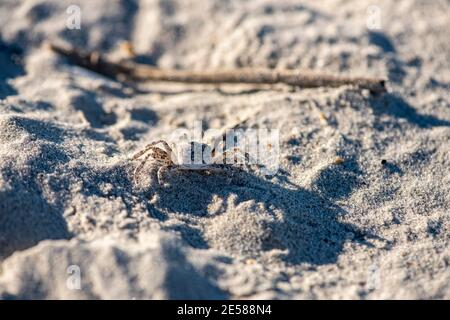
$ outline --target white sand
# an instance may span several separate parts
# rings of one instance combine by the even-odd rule
[[[0,2],[0,231],[0,298],[90,298],[150,299],[168,298],[353,299],[450,298],[450,108],[449,104],[450,64],[448,1],[375,1],[381,11],[381,30],[367,29],[368,8],[374,1],[304,1],[181,1],[81,1],[81,30],[66,29],[66,9],[73,1],[9,1]],[[194,69],[245,66],[308,68],[335,73],[389,77],[389,92],[377,98],[352,87],[290,91],[285,88],[252,91],[246,86],[207,87],[166,84],[145,84],[137,94],[114,81],[72,65],[40,45],[46,40],[60,40],[119,56],[118,45],[124,40],[132,41],[140,60],[160,66]],[[173,174],[167,177],[167,187],[154,186],[148,166],[138,185],[132,182],[133,165],[127,157],[148,142],[167,137],[176,128],[190,127],[195,120],[202,120],[205,128],[221,128],[249,116],[248,128],[280,128],[280,172],[271,179],[246,171],[229,178],[223,175]],[[70,286],[69,266],[77,266],[81,272],[80,291]],[[332,164],[338,156],[344,159],[343,164]]]

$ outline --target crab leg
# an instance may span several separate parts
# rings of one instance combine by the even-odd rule
[[[167,150],[164,150],[170,154],[172,153],[172,150],[165,140],[159,140],[154,142],[153,142],[145,146],[145,148],[134,155],[132,156],[132,160],[136,160],[148,151],[150,150],[156,145],[162,143],[165,149]]]
[[[148,159],[151,155],[151,153],[150,153],[145,156],[145,157],[136,168],[134,171],[133,176],[134,181],[137,182],[137,176],[138,174],[142,169]]]
[[[220,154],[214,157],[212,161],[213,164],[217,164],[220,163],[219,160],[223,160],[223,156],[230,152],[234,152],[234,156],[239,157],[244,160],[244,163],[247,160],[252,160],[252,162],[257,163],[253,161],[255,160],[254,159],[249,153],[245,152],[242,152],[239,148],[235,147],[231,149],[233,150],[228,149],[223,151],[222,154]]]
[[[160,166],[162,167],[158,168],[157,173],[157,180],[159,185],[162,185],[163,177],[163,173],[167,171],[168,169],[168,167],[164,166]]]

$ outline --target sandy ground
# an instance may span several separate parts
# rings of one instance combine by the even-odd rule
[[[167,298],[348,299],[450,298],[450,105],[449,1],[222,1],[150,0],[76,1],[81,9],[81,30],[66,28],[67,8],[75,1],[3,1],[0,5],[0,295],[4,299],[38,298],[163,299]],[[75,66],[42,46],[45,40],[60,40],[115,56],[121,55],[120,43],[130,41],[136,50],[135,60],[164,67],[193,69],[237,67],[306,68],[342,74],[388,77],[388,93],[375,97],[352,86],[301,90],[278,87],[255,90],[244,86],[210,87],[154,83],[142,85],[137,92],[97,74]],[[154,185],[154,167],[146,166],[138,184],[132,181],[133,164],[128,157],[151,140],[166,139],[175,128],[190,128],[195,120],[201,120],[205,128],[223,128],[247,117],[246,127],[280,129],[280,171],[271,178],[244,170],[233,175],[169,174],[165,185]]]

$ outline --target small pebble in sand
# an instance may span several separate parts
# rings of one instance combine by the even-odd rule
[[[134,57],[135,55],[134,47],[133,46],[130,42],[126,41],[120,44],[120,50],[129,57]]]
[[[340,164],[344,163],[344,159],[341,157],[336,157],[333,162],[333,164],[339,165]]]
[[[155,204],[158,203],[159,199],[158,195],[155,194],[151,197],[150,202],[151,204]]]
[[[350,103],[348,101],[344,100],[339,100],[339,102],[338,103],[341,108],[349,107],[350,105]]]
[[[327,122],[327,118],[325,114],[322,112],[320,112],[319,115],[320,120],[326,123]]]
[[[382,166],[383,165],[387,164],[387,160],[386,159],[382,159],[381,162]]]

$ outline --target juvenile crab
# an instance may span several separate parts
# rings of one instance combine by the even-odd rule
[[[235,147],[223,151],[216,155],[216,149],[211,147],[206,144],[192,141],[190,142],[184,142],[172,148],[165,140],[158,140],[147,145],[139,152],[132,156],[132,160],[136,160],[144,155],[146,155],[134,171],[133,177],[136,183],[138,175],[150,157],[154,164],[159,166],[157,173],[158,184],[162,184],[163,173],[173,169],[180,171],[215,172],[223,172],[231,169],[236,165],[236,161],[229,163],[231,161],[224,161],[227,153],[233,151],[233,160],[239,158],[244,161],[249,159],[249,154],[241,152],[239,148]]]

